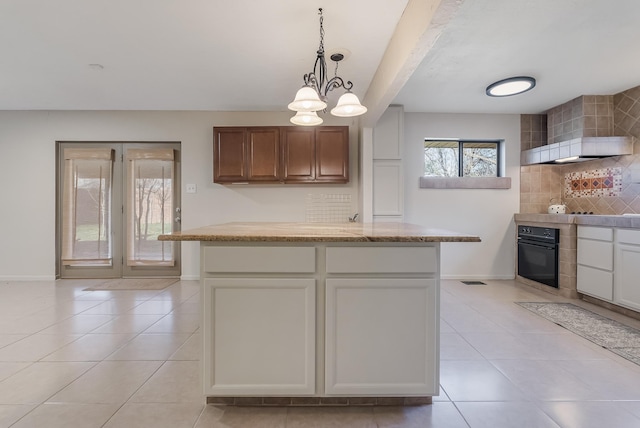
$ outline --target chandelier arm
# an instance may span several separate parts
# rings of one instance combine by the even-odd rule
[[[324,56],[324,52],[319,50],[318,55],[315,62],[313,72],[317,79],[317,90],[320,95],[321,90],[327,79],[327,72],[326,61]]]
[[[340,76],[335,76],[327,82],[324,90],[324,94],[325,98],[329,92],[333,90],[341,87],[345,89],[346,91],[350,92],[354,84],[350,81],[345,82]]]
[[[313,87],[320,97],[321,93],[321,84],[318,78],[314,72],[310,72],[312,73],[305,74],[303,79],[304,79],[305,86]]]

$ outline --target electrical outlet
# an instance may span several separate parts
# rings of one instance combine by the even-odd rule
[[[186,184],[186,193],[195,193],[197,192],[197,188],[196,184]]]

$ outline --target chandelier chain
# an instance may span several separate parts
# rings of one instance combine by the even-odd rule
[[[326,102],[328,93],[333,90],[341,87],[348,91],[352,90],[353,84],[351,81],[344,82],[342,78],[337,75],[339,63],[340,62],[336,61],[335,72],[334,76],[330,80],[327,76],[327,67],[324,49],[324,39],[323,14],[322,8],[319,8],[320,36],[320,42],[314,67],[312,72],[304,75],[304,79],[305,85],[310,86],[315,88],[320,98]]]

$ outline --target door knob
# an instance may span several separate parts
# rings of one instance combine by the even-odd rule
[[[181,219],[178,215],[178,217],[176,217],[174,221],[177,223],[181,223]]]

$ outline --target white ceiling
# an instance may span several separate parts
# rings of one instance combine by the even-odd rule
[[[582,95],[610,95],[640,85],[640,57],[638,50],[640,39],[640,0],[466,0],[432,49],[393,102],[404,105],[405,111],[420,112],[523,113],[538,113]],[[485,88],[496,80],[519,75],[530,75],[538,79],[536,88],[521,95],[503,98],[490,98],[485,95]]]
[[[315,2],[296,0],[1,0],[0,5],[0,110],[50,109],[79,110],[176,110],[283,111],[302,83],[302,75],[312,70],[319,39],[317,7],[324,7],[325,50],[348,49],[351,55],[340,64],[339,75],[354,82],[354,92],[363,100],[409,0],[319,0]],[[442,33],[415,72],[392,101],[410,112],[531,113],[541,112],[583,94],[613,94],[640,84],[640,56],[636,47],[640,38],[640,0],[447,0],[456,4],[457,13],[442,29]],[[539,80],[536,89],[516,97],[490,98],[483,94],[486,86],[496,80],[525,73]]]

